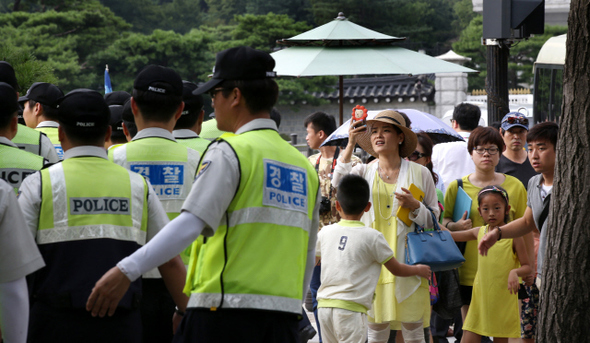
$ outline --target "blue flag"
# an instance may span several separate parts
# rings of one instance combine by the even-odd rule
[[[106,65],[104,76],[104,82],[105,94],[111,93],[112,91],[112,87],[109,72],[108,65]]]

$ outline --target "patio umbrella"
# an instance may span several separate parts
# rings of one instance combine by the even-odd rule
[[[292,46],[270,54],[276,61],[275,70],[279,76],[321,76],[334,75],[339,76],[340,123],[343,123],[343,75],[368,75],[401,74],[411,75],[437,73],[464,72],[476,72],[471,69],[403,48],[392,46],[393,42],[405,39],[386,35],[363,27],[349,21],[340,12],[338,17],[331,22],[288,39],[280,40],[276,43]]]
[[[435,144],[454,141],[463,141],[462,137],[440,119],[431,114],[413,109],[394,109],[397,111],[405,113],[409,118],[411,122],[411,128],[413,132],[426,132]],[[350,119],[349,119],[332,133],[322,144],[322,146],[341,146],[346,144],[348,140],[348,131],[350,124]],[[367,111],[367,119],[372,119],[383,110],[377,111]]]

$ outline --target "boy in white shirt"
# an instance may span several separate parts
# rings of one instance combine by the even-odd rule
[[[368,184],[362,177],[355,175],[348,175],[343,178],[338,187],[336,207],[342,219],[339,223],[323,227],[318,234],[316,249],[316,259],[322,258],[321,286],[318,291],[318,314],[324,343],[341,342],[353,342],[364,343],[367,339],[367,312],[371,307],[374,293],[381,270],[381,265],[385,266],[390,272],[397,276],[411,276],[416,275],[426,278],[430,277],[430,268],[425,265],[408,265],[399,263],[393,256],[393,252],[382,234],[359,221],[363,213],[369,211],[371,204],[369,200],[370,193]]]

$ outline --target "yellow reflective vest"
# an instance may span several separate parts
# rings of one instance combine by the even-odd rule
[[[46,263],[46,267],[37,272],[32,289],[33,298],[49,298],[54,299],[66,296],[69,305],[75,308],[84,308],[87,297],[96,281],[121,259],[134,252],[146,242],[148,217],[147,202],[148,189],[145,180],[140,176],[99,157],[75,157],[41,170],[41,192],[42,196],[38,230],[35,238],[41,253]],[[135,281],[119,305],[125,308],[137,308],[141,287],[141,281]]]
[[[188,308],[245,308],[286,312],[300,314],[309,235],[312,225],[313,212],[319,186],[317,174],[304,156],[281,138],[276,131],[268,129],[250,131],[239,135],[225,134],[219,138],[229,144],[235,152],[240,165],[240,182],[236,193],[226,212],[226,223],[218,227],[214,235],[208,238],[197,253],[192,253],[185,290],[190,296]]]

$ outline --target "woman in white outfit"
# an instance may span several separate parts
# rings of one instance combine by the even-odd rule
[[[434,183],[430,172],[426,167],[403,159],[416,150],[417,140],[416,134],[411,131],[409,120],[406,116],[392,110],[381,111],[373,120],[367,120],[366,127],[360,122],[353,122],[349,130],[349,143],[342,153],[334,173],[333,184],[337,187],[341,178],[350,173],[363,176],[368,182],[371,188],[372,209],[363,216],[361,221],[384,234],[398,261],[405,262],[405,244],[406,234],[414,230],[416,224],[429,228],[433,226],[431,214],[426,206],[430,207],[438,219],[439,211]],[[430,316],[430,301],[428,280],[416,276],[410,277],[397,277],[384,269],[380,276],[372,309],[368,312],[369,316],[369,343],[387,342],[391,329],[401,329],[406,343],[424,343],[423,323],[428,323]],[[369,164],[359,164],[352,168],[351,159],[354,147],[357,143],[366,151],[379,159]],[[412,224],[408,226],[396,216],[399,207],[409,208]],[[413,198],[408,190],[412,183],[425,193],[423,203]]]

